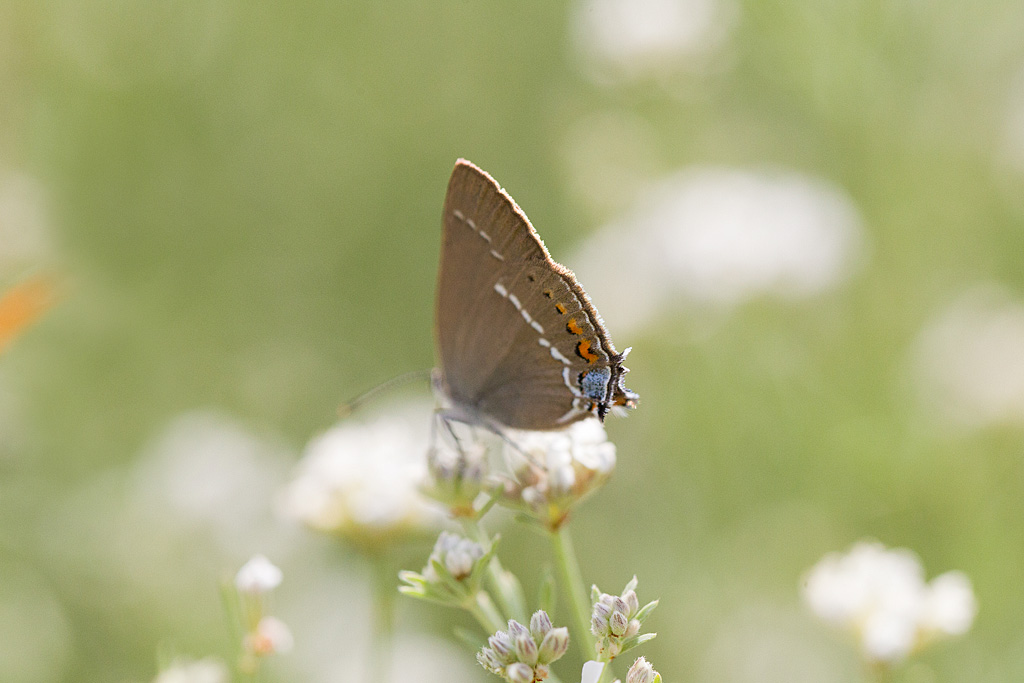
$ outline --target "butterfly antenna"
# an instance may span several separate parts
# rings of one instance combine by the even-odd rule
[[[416,370],[399,375],[373,387],[352,399],[340,405],[337,412],[340,418],[346,418],[350,416],[365,403],[379,394],[410,383],[418,379],[431,379],[431,370]]]

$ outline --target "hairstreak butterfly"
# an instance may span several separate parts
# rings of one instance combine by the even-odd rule
[[[557,430],[594,414],[602,420],[613,407],[635,408],[639,397],[622,383],[628,369],[621,365],[630,349],[618,354],[598,312],[572,272],[553,260],[523,211],[489,174],[462,158],[456,164],[450,180],[444,206],[443,231],[436,303],[436,340],[440,364],[434,376],[435,386],[449,402],[448,416],[459,421],[530,430]]]

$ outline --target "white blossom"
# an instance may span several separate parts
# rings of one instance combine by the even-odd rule
[[[738,7],[732,0],[580,0],[576,5],[573,26],[578,50],[584,60],[584,69],[600,81],[632,80],[668,75],[683,68],[705,66],[706,58],[725,43],[735,23]]]
[[[605,315],[618,326],[641,325],[678,302],[728,309],[760,295],[797,300],[812,297],[835,288],[849,276],[862,253],[863,226],[852,200],[839,188],[823,180],[787,171],[716,168],[693,168],[669,176],[643,195],[633,210],[598,232],[574,262],[579,275],[592,287]],[[628,282],[610,275],[620,273]]]
[[[588,660],[583,666],[581,676],[581,683],[598,683],[605,667],[605,663],[594,660]]]
[[[812,611],[823,620],[852,631],[857,636],[866,659],[881,662],[898,662],[937,637],[959,635],[968,631],[977,610],[969,580],[960,572],[949,572],[926,584],[920,562],[914,554],[904,549],[887,549],[879,543],[860,542],[844,554],[829,554],[810,570],[804,580],[803,596]]]
[[[248,593],[264,593],[277,587],[282,579],[282,571],[262,555],[254,555],[237,573],[235,579],[236,586],[241,591]]]
[[[484,554],[484,550],[480,544],[454,533],[442,532],[437,540],[422,574],[428,581],[437,582],[440,578],[432,565],[435,560],[441,563],[456,580],[461,580],[469,576],[473,569],[474,565]]]
[[[509,459],[517,463],[514,480],[506,481],[504,501],[513,506],[524,507],[547,523],[558,526],[570,507],[601,486],[613,472],[616,461],[616,448],[608,439],[603,426],[597,418],[588,418],[575,423],[567,429],[549,432],[529,431],[509,431],[508,436],[512,445],[505,444]]]
[[[1024,424],[1024,327],[1024,305],[996,286],[979,286],[960,296],[924,327],[915,346],[914,371],[920,402],[941,424],[972,428],[1003,424]]]
[[[977,611],[977,604],[969,578],[960,571],[949,571],[935,578],[930,583],[925,602],[922,623],[924,628],[937,634],[955,636],[965,634],[970,628]]]
[[[425,405],[398,410],[363,422],[349,420],[339,424],[310,442],[291,482],[284,493],[282,502],[284,513],[318,530],[342,533],[368,542],[396,532],[431,529],[439,523],[439,513],[418,490],[426,475],[426,454],[429,444],[429,429],[432,411]]]

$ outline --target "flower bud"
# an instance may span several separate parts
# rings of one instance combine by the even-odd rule
[[[614,611],[609,620],[609,628],[612,634],[616,636],[621,636],[625,634],[629,624],[627,617],[621,611]]]
[[[521,635],[530,635],[529,630],[527,627],[513,619],[508,621],[508,635],[514,640]]]
[[[546,633],[540,646],[538,654],[538,661],[542,664],[549,664],[559,659],[567,652],[569,645],[569,633],[567,628],[562,627],[560,628],[553,628]]]
[[[551,630],[553,626],[550,618],[545,611],[539,610],[532,615],[530,622],[530,631],[535,639],[543,639],[546,634]]]
[[[621,613],[627,617],[631,615],[630,609],[628,603],[620,597],[614,597],[613,600],[613,606],[614,610]]]
[[[471,573],[475,559],[471,553],[462,548],[456,548],[449,551],[444,561],[447,569],[455,579],[460,580],[466,577]]]
[[[484,647],[476,656],[477,660],[484,668],[493,673],[500,673],[504,664],[504,663],[499,660],[494,651],[490,648]]]
[[[501,661],[508,662],[514,650],[513,642],[510,636],[504,631],[499,631],[488,638],[488,644],[496,656]]]
[[[505,675],[509,683],[531,683],[534,679],[534,671],[532,667],[522,662],[517,662],[508,666],[505,671]]]
[[[660,674],[648,663],[644,657],[639,657],[629,669],[627,675],[627,683],[654,683],[660,679]]]
[[[519,661],[532,666],[538,662],[538,647],[531,634],[527,631],[518,635],[514,641],[516,657]]]
[[[627,613],[631,615],[636,613],[639,609],[639,602],[637,594],[634,590],[627,590],[622,596],[623,601],[625,602],[628,608]]]
[[[632,619],[629,623],[626,631],[623,637],[628,638],[632,637],[638,634],[640,630],[641,626],[640,621],[636,619]]]

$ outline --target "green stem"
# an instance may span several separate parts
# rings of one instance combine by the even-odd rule
[[[221,584],[220,593],[223,606],[231,632],[231,637],[237,652],[234,663],[234,668],[239,680],[245,683],[256,683],[260,676],[260,662],[258,658],[246,651],[244,644],[245,635],[254,628],[260,617],[259,610],[254,610],[253,604],[259,605],[263,604],[251,597],[241,597],[235,587],[234,582],[229,579],[224,579]]]
[[[549,532],[563,588],[568,591],[577,633],[576,641],[585,660],[595,658],[595,641],[590,629],[591,605],[573,548],[567,524]]]
[[[390,680],[391,651],[394,628],[395,599],[397,595],[395,572],[391,571],[391,564],[385,555],[374,557],[372,584],[373,596],[372,612],[371,657],[368,669],[375,672],[374,679],[381,682]]]
[[[502,623],[509,619],[516,619],[522,621],[527,618],[526,609],[521,595],[517,594],[504,579],[504,569],[496,554],[488,564],[487,570],[489,582],[495,593],[495,597],[502,614]],[[477,519],[462,519],[463,525],[468,538],[485,546],[490,540]]]
[[[505,628],[505,623],[501,613],[498,610],[490,596],[486,591],[481,590],[476,593],[474,601],[466,605],[466,609],[472,614],[489,635]]]

